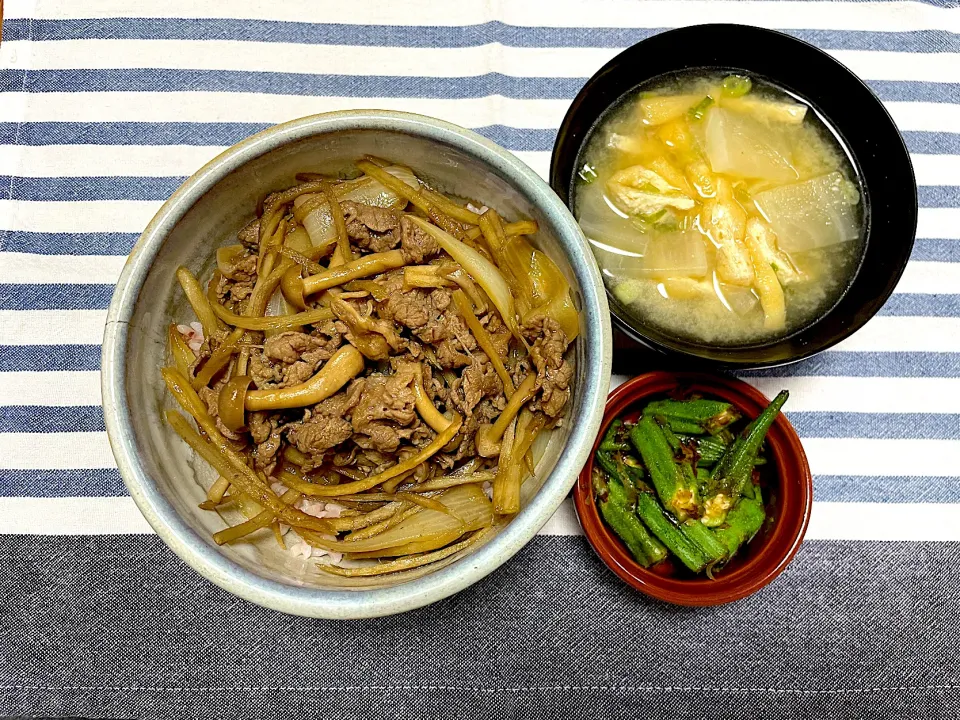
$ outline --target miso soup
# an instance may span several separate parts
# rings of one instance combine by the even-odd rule
[[[777,340],[810,324],[833,307],[853,280],[863,251],[865,212],[856,174],[837,139],[809,107],[783,91],[753,77],[701,75],[673,76],[637,89],[606,113],[592,130],[580,155],[574,191],[575,215],[591,243],[609,291],[635,318],[668,334],[691,341],[717,345],[745,345]]]

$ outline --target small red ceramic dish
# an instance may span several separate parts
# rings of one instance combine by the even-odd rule
[[[755,538],[724,568],[712,578],[691,576],[673,568],[668,561],[648,569],[635,562],[620,540],[601,519],[593,495],[592,485],[593,453],[579,476],[574,498],[579,521],[591,546],[608,567],[626,583],[648,595],[663,601],[686,606],[714,606],[741,599],[759,590],[777,577],[798,552],[809,522],[813,495],[812,478],[807,460],[798,436],[789,421],[781,414],[769,431],[766,440],[766,453],[772,467],[766,474],[766,507],[768,520]],[[755,417],[770,401],[750,385],[736,379],[699,373],[672,373],[657,371],[638,376],[615,389],[608,398],[601,429],[593,448],[594,452],[612,419],[638,414],[647,401],[666,396],[680,396],[691,393],[726,400],[740,409],[746,417]]]

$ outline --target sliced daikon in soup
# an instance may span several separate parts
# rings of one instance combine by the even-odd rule
[[[671,232],[658,233],[647,244],[644,256],[643,270],[646,275],[658,277],[704,277],[708,271],[706,248],[703,238],[698,232],[691,230]]]
[[[788,252],[797,253],[855,240],[860,236],[860,223],[856,209],[859,198],[858,190],[838,171],[812,179],[776,188],[757,194],[754,198],[755,204],[777,234],[780,248]]]
[[[590,238],[591,248],[604,276],[609,280],[617,280],[632,277],[644,277],[644,257],[642,252],[638,253],[626,251]],[[649,236],[643,236],[646,240]]]
[[[595,182],[581,190],[578,200],[578,221],[586,237],[591,240],[627,253],[643,254],[648,239],[636,222],[626,217],[615,209],[612,203],[605,197],[603,182]]]
[[[793,102],[777,101],[766,98],[748,97],[728,98],[723,100],[723,107],[740,113],[749,115],[757,119],[788,124],[802,124],[808,109],[806,105]]]
[[[752,289],[723,283],[717,283],[718,296],[725,306],[730,310],[738,315],[745,315],[758,307],[759,303],[759,299],[756,293]]]
[[[758,178],[779,183],[792,181],[798,179],[798,174],[790,161],[790,147],[782,133],[764,123],[737,112],[713,107],[708,111],[704,120],[704,131],[705,149],[713,172],[738,175],[747,178]]]

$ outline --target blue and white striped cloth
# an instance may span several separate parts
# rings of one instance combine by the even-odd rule
[[[666,1],[523,2],[171,0],[166,2],[5,0],[0,74],[0,568],[0,715],[166,716],[335,715],[547,717],[575,712],[591,717],[712,715],[956,715],[960,706],[960,580],[956,571],[960,524],[960,12],[956,2]],[[886,105],[904,134],[916,169],[920,203],[918,238],[906,275],[878,317],[834,351],[788,368],[744,374],[767,394],[791,389],[789,417],[802,436],[815,476],[815,504],[807,543],[785,576],[759,595],[733,607],[687,613],[648,602],[611,580],[586,549],[569,506],[507,568],[450,601],[399,618],[344,625],[287,618],[237,601],[195,576],[158,542],[126,494],[104,432],[98,377],[102,328],[114,283],[139,232],[177,184],[225,147],[270,124],[313,113],[349,108],[387,108],[429,114],[476,129],[514,152],[545,176],[556,127],[584,80],[619,50],[658,31],[692,22],[742,22],[781,29],[821,46],[864,78]]]

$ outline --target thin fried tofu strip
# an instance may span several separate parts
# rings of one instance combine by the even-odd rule
[[[766,258],[762,244],[755,233],[747,232],[745,242],[751,257],[755,276],[754,283],[764,314],[764,329],[778,331],[785,328],[786,321],[785,300],[783,291],[775,271]]]
[[[746,234],[753,242],[762,255],[767,264],[773,268],[781,285],[785,287],[790,284],[803,281],[804,277],[797,269],[788,255],[779,249],[776,236],[766,223],[752,216],[747,222],[746,229]]]
[[[754,271],[750,256],[743,244],[745,229],[745,215],[732,198],[732,192],[727,181],[720,179],[717,183],[717,198],[705,202],[702,221],[711,239],[717,248],[717,274],[724,282],[745,287],[750,286],[754,279]]]

